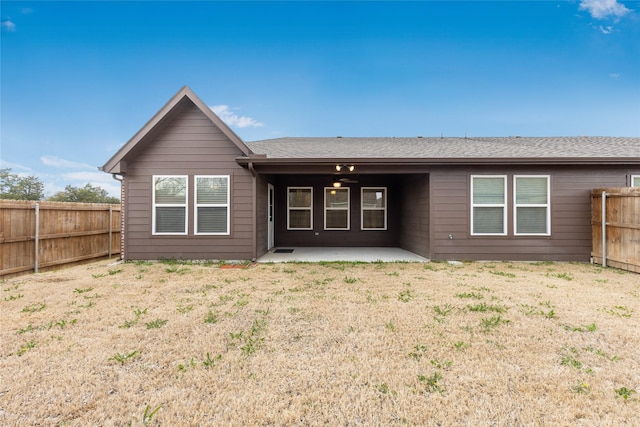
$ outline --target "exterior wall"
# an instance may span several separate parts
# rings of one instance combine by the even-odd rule
[[[433,168],[431,175],[431,258],[435,260],[518,260],[539,261],[544,260],[589,262],[591,249],[591,205],[590,192],[592,188],[626,186],[628,172],[624,166],[583,166],[533,167],[517,167]],[[513,236],[513,201],[512,188],[514,175],[531,174],[550,175],[551,197],[551,236]],[[471,236],[470,225],[470,176],[484,174],[507,175],[508,193],[507,206],[508,218],[508,236]]]
[[[426,173],[421,175],[413,175],[403,176],[401,182],[402,189],[401,212],[401,228],[399,244],[401,248],[405,249],[427,258],[430,258],[430,241],[429,216],[430,212],[429,181],[429,177]]]
[[[126,232],[125,255],[128,260],[169,258],[184,259],[217,259],[238,260],[251,259],[253,255],[253,177],[249,171],[237,165],[235,158],[243,154],[195,105],[188,101],[186,106],[176,113],[167,125],[153,134],[154,139],[129,160],[126,175],[125,198]],[[189,175],[188,234],[184,236],[152,236],[152,175]],[[199,236],[194,234],[194,179],[195,175],[230,175],[230,236]]]
[[[341,188],[350,188],[351,205],[350,210],[350,230],[324,230],[324,188],[332,185],[331,177],[327,175],[279,175],[274,177],[276,207],[275,216],[275,245],[281,247],[291,246],[306,247],[398,247],[401,228],[400,217],[401,205],[401,197],[398,177],[391,175],[356,175],[350,176],[358,183],[345,183]],[[313,230],[287,230],[287,190],[289,186],[313,187]],[[387,230],[361,230],[361,187],[387,187]]]

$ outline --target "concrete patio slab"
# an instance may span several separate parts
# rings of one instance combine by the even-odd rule
[[[336,261],[361,262],[425,262],[429,261],[428,259],[406,250],[400,248],[390,247],[357,247],[353,248],[337,247],[284,247],[273,249],[264,255],[258,258],[257,262],[261,263],[300,262],[318,262],[323,261],[327,262]]]

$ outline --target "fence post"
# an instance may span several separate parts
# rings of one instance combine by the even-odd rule
[[[607,236],[606,231],[606,197],[607,193],[604,191],[602,193],[602,249],[602,266],[605,267],[607,266],[606,257],[607,256],[606,251],[606,240]]]
[[[34,243],[35,251],[35,257],[34,272],[38,274],[39,256],[39,203],[35,202],[35,239]]]
[[[108,231],[109,229],[108,238],[109,239],[108,246],[108,255],[110,259],[112,256],[112,225],[113,211],[113,207],[111,204],[109,207],[109,226]]]

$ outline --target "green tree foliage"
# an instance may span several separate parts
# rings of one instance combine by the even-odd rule
[[[83,187],[74,187],[70,185],[66,186],[64,191],[56,193],[47,200],[51,201],[70,202],[93,203],[100,203],[119,204],[120,200],[119,198],[108,196],[108,192],[100,187],[92,185],[88,183]]]
[[[44,184],[36,176],[21,176],[11,172],[11,168],[0,168],[0,199],[21,200],[41,200],[44,196]]]

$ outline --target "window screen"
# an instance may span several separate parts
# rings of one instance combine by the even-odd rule
[[[153,176],[153,201],[154,205],[153,216],[153,234],[187,234],[187,176]]]
[[[348,230],[350,227],[349,215],[350,211],[350,192],[349,188],[337,188],[329,187],[325,189],[325,229],[330,230]]]
[[[506,235],[506,176],[471,176],[471,182],[472,192],[471,196],[472,200],[472,208],[471,212],[472,222],[471,234],[488,235]]]
[[[196,234],[229,234],[229,203],[230,197],[229,180],[229,176],[198,176],[195,178],[196,184]]]
[[[386,223],[387,217],[387,205],[386,188],[369,188],[363,187],[361,195],[361,209],[362,217],[361,228],[364,230],[384,230],[388,227]]]
[[[309,230],[313,228],[312,215],[312,207],[313,191],[311,187],[288,187],[287,214],[287,228],[293,230]]]
[[[549,234],[549,176],[514,176],[515,222],[515,235],[545,235]]]

